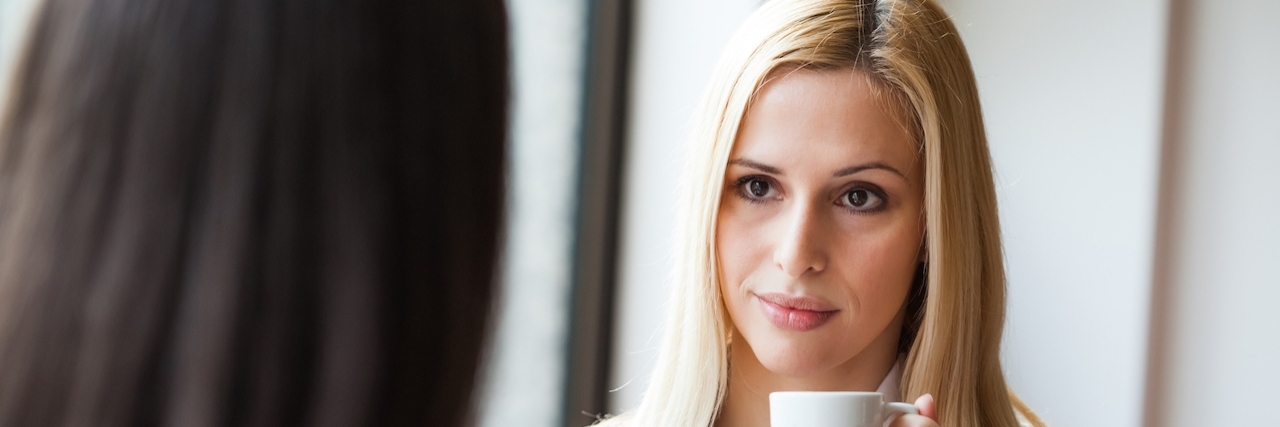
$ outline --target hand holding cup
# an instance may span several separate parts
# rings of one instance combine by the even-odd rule
[[[916,399],[914,406],[918,409],[918,414],[904,414],[894,418],[888,427],[940,427],[936,420],[936,410],[933,398],[930,394],[925,394]]]

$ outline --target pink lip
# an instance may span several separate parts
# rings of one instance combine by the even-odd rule
[[[773,325],[779,328],[800,332],[816,329],[831,319],[839,310],[827,303],[818,299],[809,297],[799,297],[778,293],[756,294],[761,304],[761,308],[765,315]]]

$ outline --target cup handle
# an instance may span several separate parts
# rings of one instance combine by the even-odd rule
[[[890,420],[894,415],[911,414],[916,415],[919,413],[917,407],[909,403],[895,402],[889,402],[884,404],[883,408],[884,416],[883,420]]]

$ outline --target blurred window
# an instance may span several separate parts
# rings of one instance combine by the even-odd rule
[[[485,427],[512,426],[548,427],[563,425],[570,363],[576,257],[578,249],[583,161],[584,107],[588,75],[589,6],[585,0],[508,0],[513,70],[511,148],[506,239],[501,273],[502,283],[484,381],[478,405],[478,424]]]

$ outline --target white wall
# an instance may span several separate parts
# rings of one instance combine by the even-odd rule
[[[30,18],[37,4],[37,0],[0,0],[0,115],[7,106],[7,98],[12,71],[29,29]]]
[[[1175,85],[1171,89],[1172,112],[1167,145],[1164,211],[1159,290],[1165,293],[1166,311],[1154,326],[1165,339],[1155,359],[1153,411],[1157,413],[1148,426],[1197,426],[1280,425],[1275,413],[1280,375],[1280,87],[1280,2],[1268,0],[1186,0],[1186,25],[1177,29],[1186,39],[1174,47],[1183,60],[1174,65]]]
[[[1010,291],[1003,358],[1010,385],[1052,426],[1131,426],[1140,424],[1145,372],[1164,71],[1167,0],[1135,0],[1106,2],[998,0],[944,0],[970,53],[978,81],[996,172]]]

